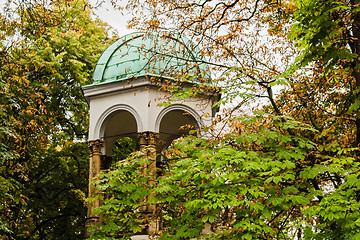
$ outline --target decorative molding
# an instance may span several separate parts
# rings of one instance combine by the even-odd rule
[[[104,141],[99,139],[95,139],[97,140],[92,140],[88,141],[88,148],[89,146],[91,156],[95,154],[100,154],[101,152],[101,150],[104,145]]]
[[[141,132],[143,128],[141,119],[139,115],[136,111],[135,109],[128,105],[122,104],[119,104],[112,106],[107,109],[102,113],[97,122],[94,129],[94,133],[93,135],[95,139],[100,139],[104,137],[106,123],[108,119],[108,116],[117,111],[126,111],[132,114],[136,121],[137,127],[137,132]]]
[[[132,78],[128,80],[119,81],[107,82],[101,84],[95,85],[87,85],[82,87],[83,92],[86,99],[89,103],[90,98],[101,97],[99,96],[105,95],[109,95],[114,94],[120,91],[130,91],[128,90],[134,91],[134,89],[150,87],[155,87],[158,85],[149,79],[145,77],[140,77],[138,78]]]
[[[144,132],[139,132],[138,135],[139,142],[140,148],[146,146],[156,146],[159,140],[160,134],[157,132],[146,131]]]

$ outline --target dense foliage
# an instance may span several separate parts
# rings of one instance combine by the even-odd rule
[[[129,137],[125,137],[117,140],[114,144],[112,151],[112,162],[115,163],[119,161],[123,160],[130,156],[130,154],[134,152],[139,150],[139,146],[136,139],[134,139]]]
[[[146,31],[165,31],[169,34],[185,34],[198,44],[213,73],[213,83],[222,87],[224,110],[215,120],[215,127],[209,131],[215,134],[209,139],[190,137],[178,139],[164,155],[167,165],[156,179],[156,185],[150,184],[153,173],[141,174],[139,168],[148,161],[146,150],[118,163],[117,167],[102,174],[97,188],[110,196],[96,212],[105,213],[103,225],[93,234],[93,239],[120,237],[125,238],[143,229],[151,219],[146,219],[141,211],[145,205],[156,204],[156,210],[146,217],[161,219],[163,226],[159,234],[160,239],[187,239],[200,237],[205,226],[211,224],[212,233],[202,237],[212,239],[358,239],[360,235],[360,217],[358,212],[360,201],[359,158],[360,130],[360,84],[359,51],[360,8],[358,0],[313,0],[275,1],[271,0],[195,1],[150,1],[130,0],[127,9],[134,9],[136,16],[130,21],[130,25]],[[177,93],[176,98],[189,96],[189,90],[185,94]],[[195,95],[201,90],[201,86],[193,89]]]
[[[110,196],[97,211],[105,213],[105,219],[100,231],[93,235],[93,239],[106,238],[106,236],[120,236],[124,239],[143,229],[148,221],[139,210],[146,204],[156,203],[156,210],[152,217],[164,219],[160,239],[186,239],[198,237],[206,223],[210,223],[214,233],[206,237],[213,239],[291,239],[297,238],[312,239],[354,239],[358,238],[359,205],[357,190],[360,184],[357,178],[359,165],[349,153],[329,148],[333,153],[334,157],[327,157],[320,154],[318,145],[312,140],[317,131],[308,126],[287,117],[286,122],[280,117],[260,116],[238,119],[242,125],[236,125],[234,132],[216,140],[191,137],[179,139],[167,154],[167,166],[162,175],[158,177],[156,186],[149,184],[152,175],[142,176],[140,169],[148,160],[146,154],[138,153],[129,158],[118,163],[114,170],[102,173],[99,189]]]
[[[3,239],[82,239],[86,214],[85,198],[88,184],[88,152],[85,140],[87,133],[87,105],[83,97],[80,86],[90,82],[90,78],[95,62],[109,40],[107,27],[94,17],[84,1],[50,1],[46,2],[26,1],[14,2],[10,1],[4,5],[1,13],[0,38],[0,175],[1,182],[0,193],[0,234]]]
[[[144,31],[162,31],[168,34],[186,35],[201,49],[203,58],[212,70],[212,84],[221,88],[223,112],[217,116],[212,129],[203,129],[214,135],[207,139],[191,136],[177,140],[168,151],[164,152],[161,172],[153,185],[154,173],[143,174],[140,167],[152,161],[146,148],[121,161],[127,153],[115,150],[120,159],[112,169],[102,173],[97,183],[104,205],[95,211],[104,214],[104,222],[96,228],[92,238],[126,238],[142,230],[154,217],[164,223],[158,237],[162,239],[181,239],[200,238],[205,226],[211,226],[212,232],[202,238],[217,239],[358,239],[360,234],[360,182],[359,177],[360,109],[360,10],[360,0],[226,0],[222,1],[196,0],[171,1],[163,0],[129,0],[125,10],[136,14],[128,25]],[[0,234],[3,239],[79,239],[83,237],[85,214],[84,198],[87,186],[87,148],[85,142],[87,119],[87,108],[79,86],[88,83],[95,62],[109,39],[106,26],[94,18],[86,1],[52,1],[20,0],[15,3],[7,0],[0,15],[0,201]],[[208,88],[198,85],[186,92],[174,93],[177,98],[191,97]],[[154,213],[145,215],[141,210],[152,203],[156,206]],[[134,141],[118,143],[136,148]],[[180,75],[179,79],[188,80],[189,76]]]

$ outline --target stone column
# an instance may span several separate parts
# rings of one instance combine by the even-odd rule
[[[142,174],[151,174],[149,185],[156,184],[156,170],[157,172],[156,163],[156,156],[157,158],[156,149],[157,145],[159,141],[159,133],[147,131],[145,132],[138,133],[139,144],[140,146],[140,150],[147,150],[147,156],[151,161],[149,165],[144,165],[141,170]],[[148,228],[147,233],[150,234],[154,233],[160,230],[160,220],[155,217],[157,216],[150,216],[150,220],[148,224]],[[144,214],[148,214],[152,215],[156,208],[156,205],[146,205],[142,210]]]
[[[88,197],[93,197],[96,193],[97,192],[95,187],[94,187],[92,183],[95,179],[98,173],[100,173],[101,169],[101,150],[104,145],[104,141],[97,139],[99,140],[92,140],[88,142],[89,150],[90,150],[89,169],[89,188]],[[86,228],[93,226],[99,222],[100,218],[99,214],[96,214],[92,212],[92,210],[100,206],[100,201],[101,200],[97,199],[96,200],[92,202],[88,202],[88,209],[87,216],[88,218],[86,224]],[[87,238],[91,234],[87,232]]]
[[[149,167],[150,169],[148,170],[156,170],[156,147],[159,140],[159,133],[152,132],[146,131],[148,132],[144,132],[138,133],[138,135],[140,150],[148,149],[147,150],[147,155],[150,160],[151,158],[152,163],[150,165],[146,166],[142,169],[142,173],[145,174]]]

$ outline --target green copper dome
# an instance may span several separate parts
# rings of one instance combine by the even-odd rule
[[[99,84],[108,82],[119,81],[136,77],[147,76],[154,76],[177,79],[180,76],[185,76],[185,79],[190,82],[208,82],[210,79],[210,72],[206,63],[205,64],[199,50],[191,41],[183,37],[157,34],[133,33],[124,36],[108,47],[101,55],[96,65],[93,76],[93,84]]]

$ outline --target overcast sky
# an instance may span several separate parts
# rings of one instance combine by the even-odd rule
[[[106,2],[102,4],[102,6],[95,10],[95,13],[99,16],[102,21],[106,22],[111,26],[118,31],[119,37],[120,37],[129,33],[134,32],[134,30],[130,30],[126,28],[127,22],[130,18],[130,15],[126,15],[126,14],[122,15],[119,11],[113,9],[111,5],[107,2]]]

